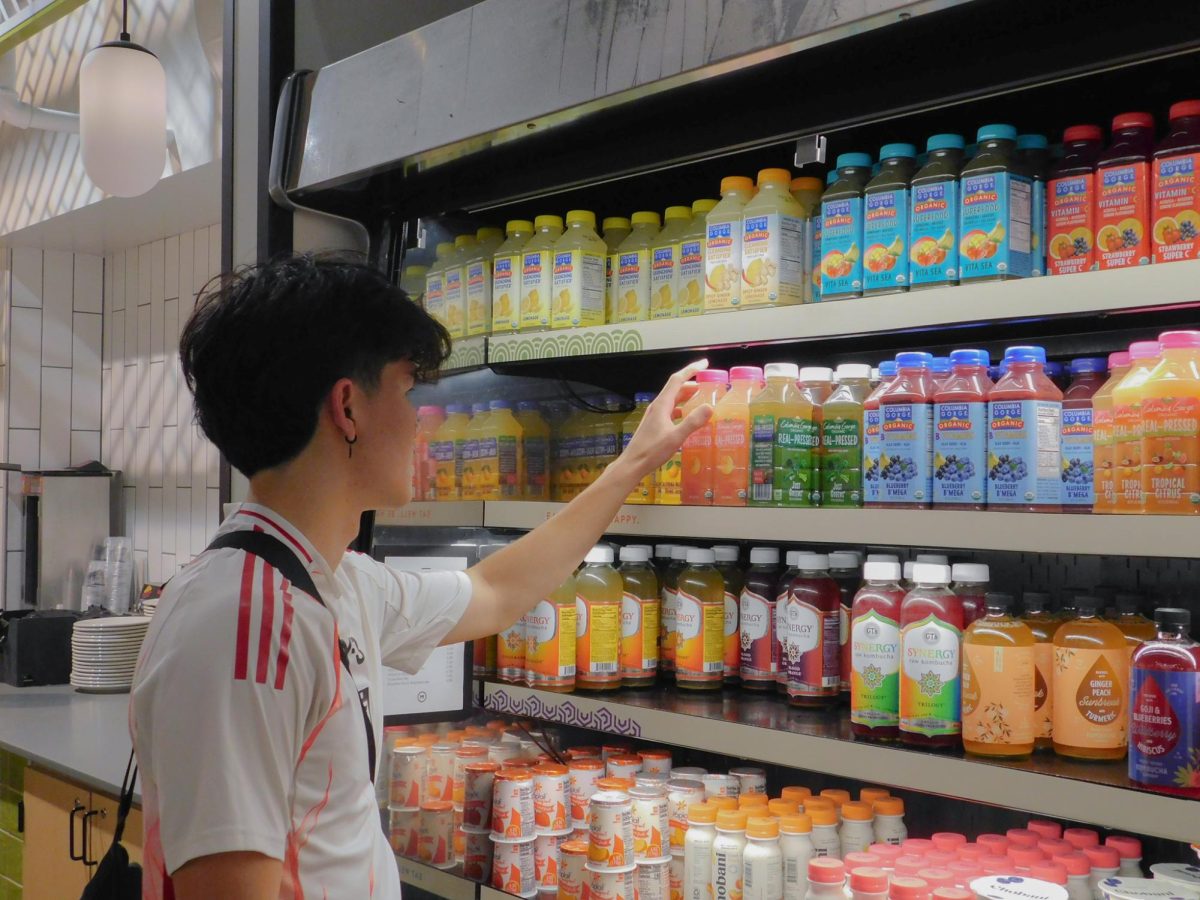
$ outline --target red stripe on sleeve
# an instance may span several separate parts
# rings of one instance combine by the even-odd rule
[[[250,618],[254,584],[253,577],[257,558],[246,552],[243,568],[236,640],[235,665],[234,680],[243,680],[247,679]]]
[[[283,689],[289,658],[289,645],[292,629],[293,607],[293,600],[289,584],[285,579],[281,588],[282,593],[283,613],[280,636],[280,644],[276,664],[276,674],[274,686],[277,691]]]
[[[256,683],[266,684],[270,658],[270,648],[274,625],[275,591],[274,586],[276,571],[271,566],[263,565],[262,588],[263,599],[261,616],[256,677]]]

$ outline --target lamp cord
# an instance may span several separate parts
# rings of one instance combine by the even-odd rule
[[[128,31],[128,0],[122,0],[122,30],[120,36],[120,40],[127,42],[130,42],[130,35]]]

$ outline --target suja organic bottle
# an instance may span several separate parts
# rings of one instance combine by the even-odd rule
[[[837,584],[828,574],[829,562],[827,554],[801,553],[797,561],[797,572],[791,583],[784,618],[784,658],[787,663],[787,691],[789,702],[798,706],[825,707],[836,703],[839,691],[840,671],[839,655],[840,593]]]
[[[963,640],[962,711],[963,746],[966,752],[984,756],[1013,757],[1030,755],[1034,747],[1035,637],[1027,626],[1011,616],[1013,597],[1007,594],[989,592],[986,596],[986,614],[969,626]]]
[[[723,578],[715,566],[716,557],[712,549],[692,548],[687,551],[687,566],[677,578],[675,626],[676,631],[675,668],[676,684],[682,688],[708,690],[721,688],[724,676],[724,637],[725,603]]]
[[[1054,709],[1053,740],[1055,752],[1059,755],[1084,759],[1120,759],[1126,754],[1129,661],[1124,636],[1115,626],[1098,617],[1102,602],[1098,597],[1075,597],[1076,618],[1061,625],[1055,634]]]
[[[681,498],[683,505],[713,505],[714,495],[715,422],[711,420],[688,436],[681,449]],[[688,415],[693,410],[705,404],[715,407],[728,389],[729,376],[727,370],[707,369],[696,374],[698,389],[683,407],[683,416]]]
[[[738,629],[740,653],[740,676],[743,686],[752,690],[774,690],[775,668],[772,656],[772,646],[774,639],[775,593],[779,578],[779,550],[772,547],[756,547],[751,549],[750,563],[741,592]]]
[[[853,735],[871,740],[892,740],[897,736],[899,720],[900,610],[905,593],[899,584],[901,571],[899,563],[868,560],[863,569],[864,583],[853,599],[851,613],[851,727]]]
[[[900,739],[905,743],[934,748],[950,748],[959,746],[961,731],[961,648],[963,625],[962,601],[949,589],[950,566],[917,562],[913,569],[914,588],[904,597],[901,607]]]

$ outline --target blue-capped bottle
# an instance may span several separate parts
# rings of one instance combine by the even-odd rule
[[[881,410],[879,400],[881,393],[897,376],[897,366],[894,360],[880,361],[878,366],[879,382],[864,402],[863,455],[863,487],[864,505],[869,506],[878,505],[880,494],[880,459],[882,448]]]
[[[962,169],[964,138],[957,134],[944,133],[930,136],[925,144],[928,158],[912,178],[910,197],[910,284],[912,288],[933,287],[957,283],[959,266],[958,229],[959,205],[959,176]]]
[[[1031,276],[1038,277],[1046,274],[1047,221],[1046,190],[1047,171],[1049,166],[1049,154],[1047,137],[1041,134],[1022,134],[1017,137],[1017,154],[1032,182],[1031,234],[1030,238],[1031,254]]]
[[[826,190],[822,197],[821,251],[821,300],[825,301],[861,296],[863,291],[863,252],[864,232],[863,193],[871,172],[871,157],[864,153],[846,153],[837,156],[837,178]]]
[[[1046,358],[1044,348],[1033,346],[1008,347],[1005,354],[1007,369],[989,395],[988,508],[1012,511],[1061,512],[1060,487],[1062,392],[1044,373]]]
[[[992,384],[987,374],[989,354],[982,350],[963,349],[953,351],[949,358],[951,372],[936,390],[934,400],[934,468],[933,503],[936,508],[980,510],[986,507],[988,399]]]
[[[907,290],[909,283],[909,197],[911,180],[916,169],[916,147],[907,143],[890,143],[881,147],[879,161],[880,171],[864,187],[864,295]]]
[[[931,371],[932,355],[924,352],[906,352],[896,355],[897,377],[879,393],[882,437],[879,471],[881,485],[879,501],[884,506],[896,508],[928,508],[931,504],[933,481],[933,408],[934,388]]]
[[[947,356],[933,356],[930,367],[932,378],[934,383],[935,391],[950,377],[952,369],[951,359]]]
[[[808,265],[811,271],[813,302],[822,302],[822,277],[821,273],[823,220],[821,199],[818,199],[812,221],[812,226],[810,230],[810,244]],[[836,169],[827,173],[825,180],[825,189],[829,188],[839,177]]]
[[[1070,364],[1071,383],[1064,392],[1061,432],[1061,499],[1064,512],[1091,513],[1095,502],[1095,458],[1093,396],[1107,381],[1107,359],[1101,356],[1073,359]]]
[[[977,134],[979,151],[964,167],[960,181],[960,241],[960,281],[998,280],[1031,276],[1032,270],[1031,240],[1033,183],[1016,154],[1016,128],[1010,125],[994,124],[981,127]]]

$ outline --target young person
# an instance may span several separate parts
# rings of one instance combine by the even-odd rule
[[[259,531],[282,540],[309,572],[321,600],[303,592],[258,556],[233,548],[208,550],[172,579],[162,598],[143,648],[131,697],[131,725],[143,784],[145,898],[399,898],[398,870],[381,825],[368,767],[367,709],[374,745],[382,745],[381,667],[417,670],[436,646],[489,636],[511,624],[565,579],[606,528],[629,492],[645,474],[663,463],[712,412],[706,407],[675,423],[672,418],[683,387],[703,361],[672,375],[625,452],[591,486],[553,519],[465,572],[402,573],[345,549],[356,536],[362,511],[404,505],[410,498],[416,413],[408,397],[414,386],[433,377],[450,350],[446,331],[374,269],[345,259],[297,256],[240,271],[201,299],[181,338],[181,362],[202,430],[250,483],[249,497],[217,532]]]

